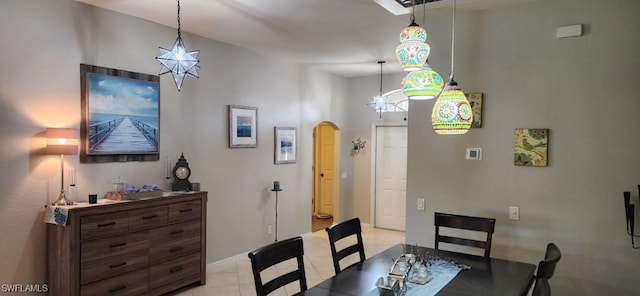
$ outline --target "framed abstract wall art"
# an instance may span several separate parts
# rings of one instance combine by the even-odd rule
[[[477,92],[473,92],[475,93],[469,93],[465,94],[470,104],[472,109],[473,119],[472,123],[471,128],[481,128],[482,126],[482,111],[483,97],[483,93]]]
[[[516,127],[514,135],[514,165],[519,166],[531,166],[544,167],[548,165],[548,153],[549,133],[549,129],[539,129],[517,128]]]
[[[287,164],[296,162],[297,148],[297,129],[292,127],[275,127],[274,130],[275,137],[274,142],[274,164]]]
[[[158,76],[96,66],[81,64],[81,138],[80,161],[84,163],[130,161],[154,161],[159,159],[160,135],[160,99],[159,80]]]
[[[241,106],[235,105],[229,105],[228,116],[229,114],[229,148],[253,148],[257,147],[258,141],[258,108],[256,107]]]

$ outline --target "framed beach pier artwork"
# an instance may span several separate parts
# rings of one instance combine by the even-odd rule
[[[84,163],[130,161],[154,161],[159,159],[160,133],[160,122],[159,111],[160,105],[159,80],[158,76],[96,66],[81,64],[81,105],[82,111],[80,160]]]
[[[229,105],[228,115],[229,113],[229,148],[253,148],[257,147],[258,141],[258,107],[253,107],[234,105]]]

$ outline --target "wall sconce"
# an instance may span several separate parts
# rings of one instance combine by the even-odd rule
[[[635,205],[630,203],[630,192],[623,192],[624,197],[624,201],[626,221],[627,234],[630,236],[633,249],[640,249],[640,247],[635,247],[634,242],[634,238],[640,236],[635,235],[634,231],[635,221]],[[639,194],[640,192],[640,183],[638,186]]]
[[[366,142],[361,140],[359,136],[355,141],[352,141],[353,145],[352,154],[352,156],[358,155],[360,151],[361,150],[365,148]]]
[[[64,155],[76,155],[78,152],[78,138],[79,134],[77,129],[59,128],[47,128],[46,133],[47,140],[46,143],[46,154],[60,155],[61,161],[61,189],[59,197],[52,205],[58,206],[71,204],[65,195],[64,188]]]

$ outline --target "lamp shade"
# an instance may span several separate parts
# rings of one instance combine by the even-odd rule
[[[402,30],[399,37],[401,44],[396,47],[396,56],[403,70],[408,71],[413,71],[421,69],[426,61],[430,53],[430,46],[425,43],[427,36],[426,30],[418,25],[413,21],[410,25]]]
[[[455,81],[451,80],[444,89],[435,103],[432,112],[432,124],[433,128],[437,134],[466,134],[471,126],[473,117],[471,107],[464,94]]]
[[[438,96],[442,90],[444,85],[442,77],[436,72],[435,72],[426,62],[421,70],[409,72],[402,81],[402,90],[404,95],[410,99],[417,100],[432,99]]]
[[[78,139],[79,133],[77,129],[59,128],[47,128],[46,133],[47,140],[46,145],[46,154],[69,155],[73,155],[78,153]]]

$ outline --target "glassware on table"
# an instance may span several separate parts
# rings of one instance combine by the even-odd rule
[[[126,188],[126,182],[125,182],[123,177],[122,176],[118,176],[114,181],[112,185],[113,187],[113,192],[122,193],[124,193]]]
[[[68,174],[69,186],[67,198],[69,200],[70,204],[75,204],[78,200],[77,179],[76,170],[68,170],[67,173]]]

